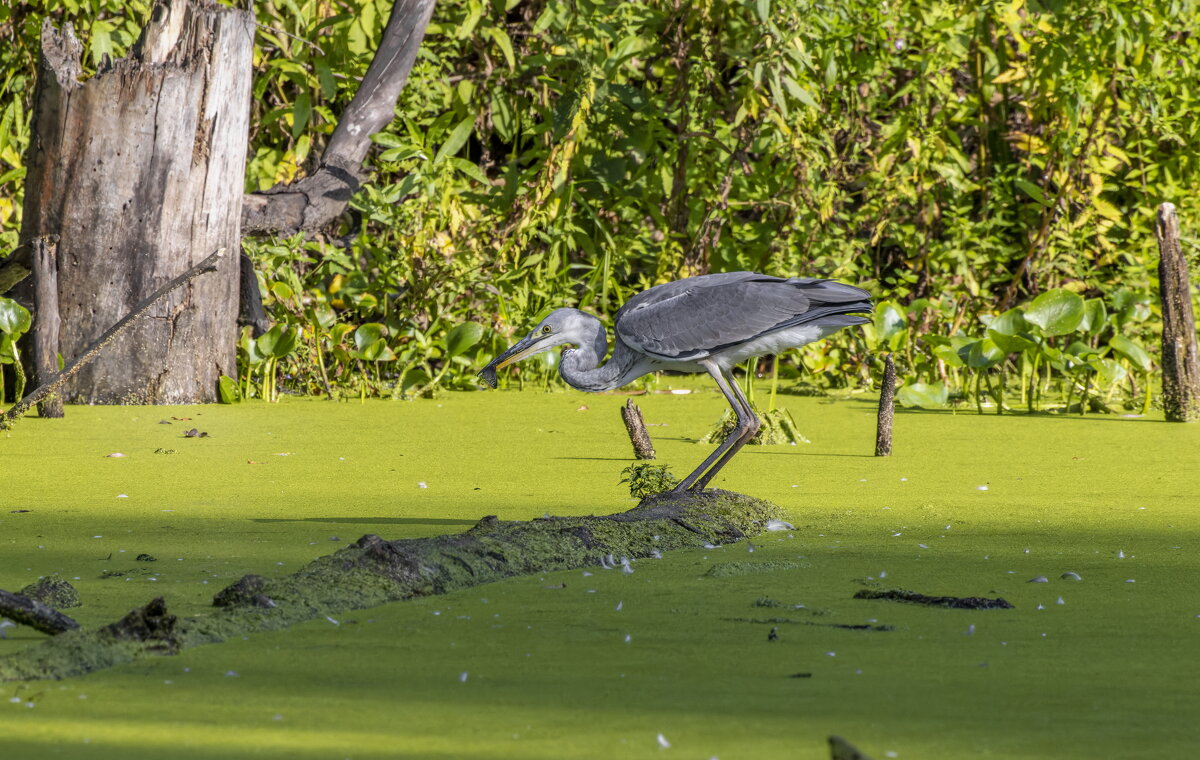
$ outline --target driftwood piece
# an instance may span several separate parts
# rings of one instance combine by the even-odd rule
[[[58,370],[60,319],[58,309],[57,242],[49,236],[41,236],[31,240],[34,308],[35,319],[32,330],[34,381],[40,385],[48,381]],[[60,418],[65,415],[61,397],[49,393],[38,405],[39,416],[46,418]]]
[[[994,599],[974,597],[931,596],[900,589],[895,589],[879,591],[864,589],[857,592],[853,598],[860,599],[892,601],[948,608],[981,610],[986,609],[1012,609],[1014,605],[1001,598]]]
[[[640,408],[633,403],[632,399],[628,399],[621,409],[621,415],[631,441],[636,458],[640,460],[652,460],[656,458],[656,453],[646,427]]]
[[[264,192],[246,195],[243,202],[241,226],[244,234],[311,232],[323,228],[340,215],[367,175],[363,163],[372,145],[370,138],[389,124],[394,117],[396,103],[412,68],[435,5],[435,0],[396,0],[375,55],[354,97],[339,121],[314,173],[290,184],[278,186]]]
[[[60,372],[53,374],[0,417],[0,429],[6,428],[26,413],[35,404],[59,388],[90,362],[109,344],[118,338],[124,330],[153,306],[156,302],[200,275],[217,270],[224,256],[224,249],[220,249],[207,257],[202,261],[164,285],[137,305],[127,314],[105,332]]]
[[[257,631],[276,630],[319,617],[411,598],[445,593],[511,577],[597,565],[608,568],[625,566],[636,572],[635,561],[674,549],[726,543],[758,534],[779,511],[774,505],[749,497],[720,491],[650,497],[630,511],[602,517],[545,518],[524,522],[505,522],[487,516],[466,533],[429,538],[388,541],[368,534],[352,545],[314,561],[292,575],[277,579],[249,576],[217,594],[209,614],[172,619],[158,602],[112,626],[66,633],[0,659],[0,681],[69,677],[127,662],[145,654],[164,654]]]
[[[875,450],[875,457],[891,456],[892,446],[892,435],[895,407],[895,394],[896,376],[893,356],[889,353],[885,358],[885,365],[881,388],[877,417],[877,432]]]
[[[248,140],[254,30],[254,14],[206,0],[157,0],[140,39],[127,57],[102,66],[95,76],[81,82],[81,46],[69,24],[59,32],[45,21],[31,123],[21,241],[57,234],[57,275],[60,353],[79,356],[106,329],[161,284],[218,248],[234,250],[241,236],[239,227]],[[221,262],[221,271],[157,304],[154,313],[122,335],[103,357],[80,371],[62,390],[63,401],[90,403],[189,403],[218,401],[218,377],[236,374],[238,263],[232,255]]]
[[[1180,248],[1178,218],[1173,203],[1163,203],[1159,208],[1156,227],[1160,256],[1158,271],[1163,322],[1162,341],[1162,393],[1165,416],[1168,421],[1189,422],[1200,419],[1200,364],[1198,358],[1195,320],[1187,261]]]
[[[5,617],[18,624],[25,625],[47,634],[54,635],[80,628],[79,624],[73,619],[66,615],[41,602],[23,595],[0,590],[0,617]]]

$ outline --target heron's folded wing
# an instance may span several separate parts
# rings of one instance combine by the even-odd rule
[[[756,338],[791,321],[808,310],[810,301],[803,290],[790,285],[784,279],[758,276],[704,282],[708,278],[696,278],[668,284],[676,287],[659,286],[631,299],[617,314],[615,330],[620,339],[634,349],[660,358],[682,360],[701,359],[716,351]]]

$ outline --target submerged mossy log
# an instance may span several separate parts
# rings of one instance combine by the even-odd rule
[[[117,622],[100,628],[70,631],[0,659],[0,681],[52,679],[79,675],[128,662],[145,654],[173,654],[183,649],[253,632],[280,629],[318,617],[410,598],[440,594],[506,578],[602,564],[609,558],[646,558],[670,550],[724,543],[758,535],[779,511],[773,504],[747,496],[721,491],[707,491],[701,494],[667,494],[648,498],[632,510],[608,516],[550,517],[524,522],[506,522],[487,516],[465,533],[431,538],[387,541],[375,535],[365,535],[354,544],[314,561],[292,575],[276,579],[250,575],[218,593],[211,613],[181,619],[169,614],[161,598]]]

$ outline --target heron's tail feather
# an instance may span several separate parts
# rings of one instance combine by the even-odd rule
[[[835,314],[819,319],[818,323],[823,326],[838,327],[838,328],[870,323],[873,320],[864,316],[845,314]]]

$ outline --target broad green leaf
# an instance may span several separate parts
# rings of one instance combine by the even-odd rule
[[[898,390],[896,397],[897,401],[906,407],[912,407],[930,409],[942,407],[947,403],[949,394],[946,386],[940,382],[929,384],[918,382],[905,385]]]
[[[483,327],[476,322],[465,322],[454,327],[447,333],[445,345],[447,357],[458,356],[477,344],[483,335]]]
[[[240,387],[237,381],[227,376],[223,375],[219,377],[218,384],[220,403],[227,404],[237,403],[241,401],[241,394]]]
[[[874,326],[879,339],[886,340],[897,334],[906,332],[907,324],[904,312],[892,302],[886,301],[877,305],[873,319]]]
[[[1036,347],[1035,343],[1024,335],[1031,329],[1019,307],[1007,311],[991,320],[987,326],[988,337],[1002,350],[1007,353],[1019,353]]]
[[[1097,373],[1097,382],[1105,386],[1112,386],[1124,381],[1128,374],[1128,372],[1123,365],[1113,359],[1105,358],[1093,362],[1093,367]]]
[[[1143,371],[1148,372],[1152,369],[1152,361],[1147,351],[1136,341],[1123,335],[1115,335],[1109,341],[1109,345],[1115,352],[1129,360],[1134,366]]]
[[[355,353],[355,357],[367,361],[391,361],[396,358],[391,348],[387,345],[386,340],[381,338],[363,347]]]
[[[1107,325],[1107,311],[1104,302],[1098,298],[1093,298],[1085,301],[1084,315],[1077,330],[1094,336],[1104,330]]]
[[[14,300],[0,296],[0,332],[15,337],[19,336],[28,331],[31,325],[31,315],[29,311]]]
[[[474,116],[468,116],[459,122],[453,129],[438,151],[434,159],[434,165],[440,164],[445,158],[456,154],[463,146],[473,131],[474,123]]]
[[[1083,320],[1085,311],[1084,299],[1077,294],[1061,288],[1048,291],[1042,294],[1026,307],[1024,314],[1026,320],[1039,328],[1043,334],[1049,336],[1064,335],[1075,331]]]
[[[959,349],[958,354],[966,366],[975,369],[986,369],[996,365],[1006,358],[1007,353],[998,347],[996,343],[990,338],[986,338],[974,342]]]
[[[269,288],[270,292],[279,300],[286,300],[291,299],[294,295],[294,290],[286,283],[277,281],[272,283]]]
[[[260,354],[267,358],[281,359],[289,355],[297,348],[300,330],[294,326],[283,324],[277,324],[257,339],[256,345]]]
[[[0,333],[0,364],[14,364],[19,360],[15,342],[11,336],[7,334]]]
[[[359,352],[365,351],[368,347],[382,339],[387,333],[387,327],[379,323],[367,323],[362,325],[355,331],[354,338],[355,346]]]

